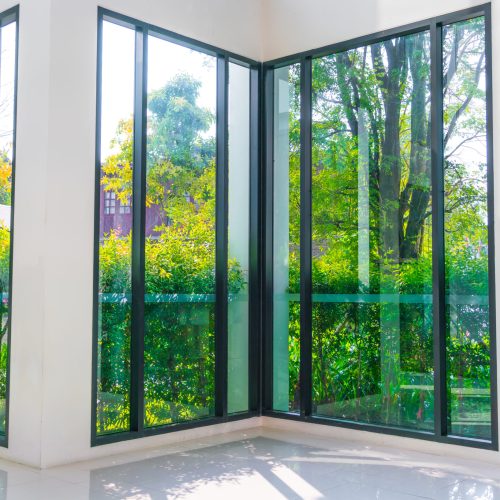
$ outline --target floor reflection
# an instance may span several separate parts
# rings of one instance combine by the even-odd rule
[[[154,500],[169,498],[308,498],[370,499],[415,498],[448,499],[476,498],[481,499],[500,498],[500,483],[485,478],[475,479],[461,467],[454,468],[444,462],[440,463],[436,457],[414,454],[399,454],[395,451],[382,453],[360,446],[333,450],[302,444],[292,443],[266,437],[255,438],[189,452],[184,452],[92,471],[91,476],[91,491],[120,498],[137,498]]]
[[[17,500],[91,500],[108,499],[153,500],[183,498],[254,500],[281,499],[366,499],[393,500],[426,499],[445,500],[478,499],[483,500],[500,499],[500,470],[498,466],[382,447],[367,446],[359,442],[344,442],[304,435],[299,436],[277,431],[257,430],[246,435],[239,433],[172,445],[162,448],[137,452],[41,471],[2,461],[0,463],[0,499]]]

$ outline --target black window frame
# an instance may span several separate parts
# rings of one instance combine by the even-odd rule
[[[97,18],[98,22],[96,108],[96,136],[93,301],[93,333],[91,447],[115,442],[238,420],[260,415],[260,392],[256,389],[260,376],[260,283],[258,237],[260,215],[259,196],[260,139],[259,130],[261,63],[256,61],[98,6]],[[215,369],[215,416],[193,421],[165,425],[149,428],[144,428],[144,327],[145,201],[146,167],[147,45],[148,35],[215,57],[217,69],[216,129],[216,244]],[[97,395],[99,258],[101,151],[102,64],[103,25],[104,20],[131,29],[135,32],[134,135],[134,162],[132,208],[132,298],[130,420],[129,431],[97,435]],[[227,413],[228,321],[227,317],[228,209],[227,185],[228,173],[228,100],[229,62],[249,68],[250,96],[250,196],[249,343],[249,398],[248,411],[232,414]]]
[[[7,335],[7,362],[6,385],[5,414],[5,433],[0,434],[0,446],[8,449],[9,443],[9,418],[10,396],[11,339],[12,335],[12,305],[13,295],[12,291],[13,275],[14,229],[15,193],[16,153],[17,131],[17,105],[18,83],[19,40],[19,34],[20,6],[16,5],[0,13],[0,29],[14,22],[16,23],[15,46],[14,75],[13,118],[12,163],[11,190],[10,236],[9,275],[9,294]]]
[[[491,5],[488,3],[429,19],[269,61],[263,64],[264,94],[265,101],[263,113],[265,134],[263,139],[265,171],[265,199],[264,258],[265,264],[263,289],[264,311],[264,341],[263,364],[263,415],[278,418],[315,423],[493,450],[498,450],[498,414],[496,342],[494,210],[492,95]],[[431,123],[433,250],[433,302],[435,419],[434,432],[415,430],[316,416],[312,414],[312,261],[311,250],[312,210],[311,189],[312,166],[311,149],[312,105],[312,60],[318,58],[403,36],[417,33],[429,30],[431,39]],[[483,16],[485,21],[487,172],[489,292],[491,406],[491,441],[447,435],[446,333],[444,320],[445,294],[444,271],[444,194],[442,103],[442,28],[447,25],[467,20]],[[300,380],[300,414],[273,410],[273,256],[273,106],[274,94],[273,85],[275,69],[297,63],[301,66],[300,82],[301,120],[300,140],[301,200],[300,327]]]

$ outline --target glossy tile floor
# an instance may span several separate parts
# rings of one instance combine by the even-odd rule
[[[172,446],[41,471],[6,462],[0,460],[0,499],[15,500],[53,500],[108,499],[155,500],[177,498],[260,500],[289,498],[294,499],[401,499],[500,499],[500,466],[446,459],[442,457],[388,448],[366,446],[359,442],[348,442],[303,435],[299,437],[280,431],[256,429],[245,433],[240,432]]]

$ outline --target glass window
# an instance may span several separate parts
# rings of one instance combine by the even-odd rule
[[[248,65],[219,51],[177,37],[157,27],[115,19],[112,13],[101,10],[102,48],[99,184],[99,212],[97,358],[96,443],[100,435],[128,431],[137,436],[157,433],[159,427],[198,421],[212,417],[225,420],[228,414],[247,412],[250,408],[250,348],[252,333],[249,328],[250,285],[250,183],[256,181],[250,175],[250,87],[255,91],[258,82],[250,83],[251,68],[257,70],[257,63]]]
[[[216,58],[172,43],[155,36],[148,36],[148,130],[146,196],[146,221],[145,369],[145,428],[214,416],[215,406],[215,157]]]
[[[228,154],[229,152],[228,167],[228,297],[228,413],[248,411],[249,395],[249,276],[250,192],[249,188],[250,178],[250,69],[236,64],[229,63]]]
[[[119,213],[122,214],[130,214],[131,212],[131,203],[130,198],[128,198],[124,200],[119,202]]]
[[[0,309],[0,435],[5,435],[7,418],[7,395],[8,375],[10,314],[11,262],[12,243],[11,238],[12,226],[13,192],[14,139],[16,79],[17,39],[17,15],[8,16],[12,21],[5,23],[0,30],[0,45],[1,49],[0,58],[0,294],[1,298]]]
[[[446,319],[449,407],[448,434],[491,440],[490,341],[490,315],[488,248],[488,161],[487,154],[485,20],[480,17],[443,27],[444,167],[445,195],[445,245]]]
[[[430,128],[430,37],[428,31],[313,60],[313,401],[314,413],[318,415],[377,424],[432,430],[434,426],[433,405],[433,346]]]
[[[104,194],[104,213],[107,215],[115,214],[116,197],[116,193],[111,191],[105,191]]]
[[[272,377],[264,381],[273,394],[267,411],[299,413],[302,405],[307,420],[333,419],[423,432],[493,442],[496,435],[492,426],[492,327],[491,216],[492,192],[489,118],[486,14],[481,6],[472,19],[421,26],[420,32],[404,32],[336,52],[269,69],[272,98],[268,149],[272,154],[272,176],[260,186],[271,194],[262,204],[270,209],[264,228],[258,228],[257,194],[249,186],[259,178],[249,156],[255,151],[252,70],[224,54],[146,25],[112,24],[112,16],[105,14],[102,31],[102,101],[100,123],[97,364],[97,435],[131,430],[140,434],[157,433],[159,427],[246,412],[253,407],[257,378],[251,372],[256,339],[250,327],[251,272],[257,276],[269,257],[272,303],[259,304],[272,311],[272,332],[263,332]],[[0,428],[6,372],[10,266],[10,205],[13,113],[0,108],[0,124],[7,132],[0,135],[0,166],[5,163],[0,186],[0,233],[5,232],[3,285],[0,324]],[[3,51],[0,60],[0,92],[13,100],[14,65]],[[311,124],[312,148],[301,157],[301,131],[308,132]],[[261,229],[273,237],[265,242],[269,255],[256,255]],[[310,264],[300,243],[312,233]],[[7,36],[9,26],[1,28],[1,48],[14,46]],[[312,295],[301,305],[301,270],[304,290],[312,283]],[[300,381],[301,354],[307,381],[312,375],[312,388]],[[309,172],[312,180],[312,212],[308,215],[308,181]],[[301,324],[312,323],[311,331],[301,331]]]
[[[296,64],[274,70],[274,157],[273,180],[274,189],[273,206],[274,210],[273,219],[273,314],[273,410],[298,412],[300,408],[300,390],[299,381],[300,359],[300,65]]]
[[[117,200],[129,203],[132,193],[131,178],[132,174],[134,87],[134,68],[135,34],[132,30],[104,20],[102,31],[102,86],[100,191],[105,204],[101,204],[99,236],[98,343],[97,376],[97,435],[129,430],[130,404],[130,346],[131,324],[131,274],[132,240],[131,223],[125,224],[117,217],[107,217],[115,214]]]

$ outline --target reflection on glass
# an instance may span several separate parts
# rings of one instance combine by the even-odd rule
[[[448,434],[491,440],[490,349],[488,250],[487,163],[486,122],[485,26],[484,17],[473,19],[443,27],[444,99],[445,244],[446,266],[446,315],[449,412],[448,421]]]
[[[229,295],[228,300],[228,413],[248,411],[249,372],[248,367],[249,327],[249,233],[250,211],[249,187],[250,179],[250,153],[249,149],[250,131],[250,69],[229,62],[228,131],[228,150],[229,154],[228,167],[228,288]]]
[[[97,435],[129,430],[130,411],[130,344],[131,322],[131,260],[132,246],[131,239],[132,217],[130,210],[126,213],[120,209],[131,204],[132,194],[133,115],[134,99],[134,63],[135,31],[107,22],[103,22],[101,141],[100,212],[99,255],[99,284],[97,384]]]
[[[0,295],[1,299],[0,308],[0,434],[5,434],[6,428],[6,406],[8,366],[8,334],[10,323],[9,311],[10,297],[11,219],[12,195],[12,171],[14,130],[14,115],[16,56],[16,38],[17,22],[13,22],[1,28],[0,33],[0,45],[1,49],[0,58]]]
[[[145,308],[145,426],[150,427],[206,417],[214,414],[214,390],[215,238],[215,139],[216,69],[215,58],[171,43],[154,36],[148,37],[148,124],[146,202],[146,285]]]
[[[313,61],[313,338],[313,411],[316,415],[384,425],[433,430],[433,413],[432,245],[431,236],[430,78],[430,37],[428,31],[324,57]]]
[[[300,304],[299,300],[300,286],[300,65],[296,64],[274,70],[274,166],[273,263],[273,399],[273,409],[280,411],[298,411],[300,406],[299,370],[300,362]]]

